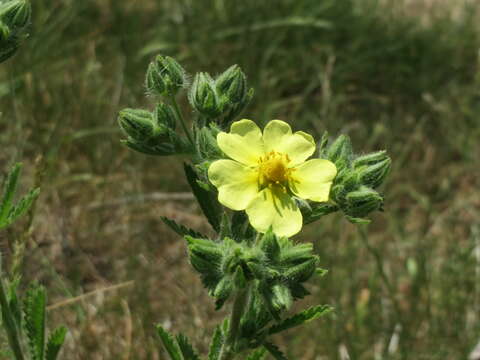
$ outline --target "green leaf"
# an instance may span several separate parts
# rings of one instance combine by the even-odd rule
[[[50,335],[47,342],[45,360],[56,360],[59,353],[63,344],[67,333],[67,329],[63,326],[54,330]]]
[[[220,326],[217,326],[213,335],[212,340],[210,346],[208,357],[208,360],[218,360],[223,342],[223,337],[222,332],[220,328]]]
[[[307,210],[306,209],[303,213],[304,217],[303,223],[304,221],[304,224],[308,224],[318,220],[319,219],[324,216],[337,211],[340,209],[337,205],[326,203],[319,203],[321,204],[312,205],[311,207],[311,211]]]
[[[264,348],[262,348],[255,350],[253,353],[248,356],[247,360],[261,360],[265,357],[266,351]]]
[[[181,224],[180,224],[173,220],[163,216],[161,216],[161,220],[171,229],[179,235],[183,237],[183,236],[187,235],[198,238],[206,238],[206,236],[196,231]]]
[[[291,317],[286,319],[279,323],[272,326],[268,329],[269,334],[275,334],[292,328],[301,325],[330,313],[334,309],[328,305],[318,305],[305,310]]]
[[[184,360],[200,360],[199,356],[197,354],[190,343],[188,338],[184,335],[183,334],[179,334],[176,338],[181,352]]]
[[[168,333],[161,325],[157,325],[157,332],[163,344],[165,349],[170,356],[171,360],[182,360],[182,357],[180,349],[177,343],[173,337],[173,336]]]
[[[22,198],[16,206],[12,207],[10,211],[6,220],[7,226],[11,224],[28,211],[33,203],[40,193],[40,189],[37,188],[30,191],[27,195]]]
[[[27,292],[24,305],[25,323],[25,327],[29,343],[29,349],[33,360],[43,360],[45,343],[45,317],[46,295],[45,290],[42,286],[34,285]]]
[[[268,351],[274,358],[276,360],[288,360],[287,358],[280,350],[276,345],[272,343],[267,342],[263,344],[265,345],[264,346]]]
[[[199,178],[197,174],[191,165],[184,163],[184,170],[188,181],[193,193],[195,196],[204,214],[211,225],[216,232],[220,232],[220,223],[222,216],[222,212],[221,208],[217,202],[215,194],[206,190],[199,186],[197,182]]]
[[[0,227],[4,227],[7,221],[7,217],[12,207],[13,200],[17,186],[20,172],[22,165],[21,163],[16,163],[12,168],[7,176],[7,177],[3,186],[3,193],[2,198],[0,204]]]

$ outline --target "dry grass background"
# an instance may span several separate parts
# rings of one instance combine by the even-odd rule
[[[181,172],[181,159],[146,157],[121,147],[115,117],[119,109],[129,106],[151,106],[142,88],[143,74],[150,57],[158,51],[174,56],[192,73],[203,69],[217,74],[234,62],[240,64],[257,90],[255,101],[244,115],[262,122],[279,117],[315,134],[318,139],[322,131],[349,133],[360,152],[388,148],[395,162],[392,175],[384,190],[387,195],[386,212],[374,215],[373,224],[364,233],[337,214],[307,228],[298,241],[313,241],[330,275],[310,285],[313,297],[301,304],[330,303],[336,307],[335,315],[278,340],[293,359],[464,359],[480,337],[480,201],[478,167],[480,129],[477,56],[479,38],[474,15],[479,6],[473,0],[466,14],[461,1],[385,2],[377,6],[353,1],[279,1],[276,7],[256,1],[232,2],[219,0],[71,1],[35,1],[32,35],[15,59],[8,62],[0,72],[1,144],[0,162],[4,169],[14,160],[25,161],[24,187],[40,184],[43,192],[33,212],[33,229],[25,256],[24,281],[36,280],[48,286],[51,322],[66,323],[70,330],[63,357],[69,359],[165,359],[153,335],[153,324],[159,322],[174,331],[187,333],[204,354],[213,328],[224,314],[217,312],[188,264],[183,241],[159,221],[162,214],[205,232],[210,231],[189,194]],[[27,219],[0,239],[0,245],[8,260],[13,241],[26,229]],[[279,19],[287,22],[276,28],[271,22]],[[293,25],[287,21],[293,16],[302,21]],[[327,21],[335,30],[329,30],[318,20]],[[260,24],[262,30],[250,30]]]

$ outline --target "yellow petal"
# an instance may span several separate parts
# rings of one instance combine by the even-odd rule
[[[219,160],[212,163],[208,170],[208,174],[209,180],[218,188],[218,199],[220,203],[229,208],[235,210],[244,210],[251,201],[255,198],[259,191],[258,186],[258,173],[246,166],[235,161],[229,160]]]
[[[314,201],[323,202],[328,201],[330,189],[337,172],[336,166],[330,161],[322,159],[312,159],[294,168],[289,186],[293,193],[299,197],[305,199],[309,199]]]
[[[258,232],[265,233],[271,226],[274,233],[280,236],[285,236],[289,237],[294,235],[301,230],[303,219],[301,213],[293,198],[281,189],[276,187],[267,187],[260,192],[245,209],[251,224]]]
[[[257,164],[259,158],[264,155],[264,148],[262,138],[262,134],[260,128],[251,120],[245,119],[235,122],[231,125],[230,133],[221,132],[217,136],[217,141],[218,145],[223,152],[231,158],[246,165],[252,165]]]
[[[291,166],[297,165],[303,162],[315,152],[315,142],[312,136],[306,133],[300,131],[292,134],[292,131],[290,125],[280,120],[272,120],[265,126],[263,134],[263,139],[265,146],[265,152],[268,153],[274,151],[288,155],[291,160]]]

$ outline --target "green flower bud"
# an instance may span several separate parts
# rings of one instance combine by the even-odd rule
[[[189,99],[191,104],[199,113],[212,118],[219,116],[222,111],[216,90],[214,81],[208,73],[201,73],[196,74],[196,75],[190,90],[189,93]]]
[[[165,96],[175,95],[178,91],[181,88],[186,84],[186,75],[185,71],[178,62],[176,62],[172,57],[158,55],[148,66],[146,77],[146,85],[148,93]]]
[[[365,165],[371,165],[385,160],[389,158],[386,151],[382,149],[382,151],[375,152],[357,157],[353,162],[353,166],[354,168],[358,168]]]
[[[136,142],[147,144],[154,145],[154,142],[169,140],[168,129],[163,124],[159,124],[155,121],[151,112],[140,109],[125,109],[120,111],[118,119],[119,124],[124,133]]]
[[[227,276],[224,276],[218,283],[214,290],[213,295],[222,305],[230,296],[233,290],[233,282],[231,278]]]
[[[273,307],[276,311],[280,311],[287,310],[292,306],[293,300],[292,295],[288,287],[282,284],[277,284],[272,287],[272,296],[271,303]]]
[[[300,283],[305,281],[309,279],[314,273],[316,269],[318,261],[318,259],[315,255],[313,258],[304,262],[300,264],[289,268],[284,272],[284,276],[290,281]]]
[[[347,207],[346,211],[347,215],[361,218],[367,216],[369,213],[380,209],[383,203],[383,197],[375,191],[365,186],[361,186],[359,190],[348,193],[346,196]]]
[[[158,126],[165,126],[173,130],[175,130],[176,124],[176,118],[174,113],[171,107],[163,103],[159,103],[156,107],[154,112],[153,117],[155,121]]]
[[[4,21],[7,25],[14,29],[21,28],[25,27],[29,23],[31,16],[31,5],[29,1],[23,0],[13,0],[0,5],[0,19]]]
[[[219,266],[223,257],[222,251],[217,247],[196,244],[188,246],[191,253],[207,261],[211,262],[212,266]]]
[[[388,156],[386,159],[375,164],[361,167],[358,171],[359,180],[363,184],[372,188],[376,188],[381,185],[389,173],[391,168],[391,160]]]
[[[349,137],[345,135],[340,135],[328,149],[326,153],[326,158],[336,164],[337,169],[341,170],[345,168],[350,166],[351,161],[353,157],[353,152],[351,142]]]
[[[215,124],[210,124],[210,126],[206,126],[198,130],[196,134],[197,135],[196,139],[198,152],[199,152],[203,159],[213,160],[223,158],[223,153],[219,147],[217,143],[216,137],[220,130],[213,125]]]
[[[236,270],[233,277],[233,281],[237,289],[243,289],[246,287],[247,283],[247,277],[246,277],[244,272],[242,266],[237,266]]]
[[[243,73],[238,65],[234,65],[229,68],[216,79],[215,84],[219,95],[226,104],[238,103],[244,100],[247,94],[247,82],[245,74]]]
[[[10,36],[10,29],[6,24],[1,21],[0,22],[0,44],[1,44],[6,41],[7,41]]]
[[[280,257],[280,261],[283,265],[288,266],[299,264],[311,260],[316,260],[316,258],[313,254],[313,244],[309,243],[303,243],[287,249],[283,249]]]
[[[270,261],[275,261],[277,260],[280,253],[280,247],[278,243],[277,239],[275,235],[271,229],[269,229],[262,237],[259,243],[259,246],[263,251],[267,257]]]

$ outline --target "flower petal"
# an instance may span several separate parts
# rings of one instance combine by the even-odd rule
[[[217,136],[217,141],[218,145],[223,152],[231,158],[246,165],[250,165],[257,164],[260,157],[264,155],[264,148],[262,138],[262,134],[260,128],[251,120],[245,119],[235,122],[231,125],[230,133],[220,132]]]
[[[274,233],[280,236],[293,236],[301,230],[303,220],[302,215],[297,205],[290,195],[278,187],[268,187],[259,192],[245,210],[249,218],[251,224],[258,232],[265,233],[271,226]]]
[[[296,167],[292,173],[289,186],[293,193],[299,197],[305,199],[309,199],[314,201],[323,202],[328,201],[330,189],[337,172],[336,166],[328,160],[322,159],[312,159]]]
[[[315,152],[315,142],[312,136],[306,133],[300,131],[293,134],[290,125],[283,121],[279,120],[272,120],[265,126],[263,134],[263,139],[265,146],[265,152],[275,151],[280,153],[287,154],[292,161],[291,165],[294,166],[303,162]]]
[[[229,208],[235,210],[244,210],[247,206],[257,195],[259,191],[258,186],[258,173],[247,166],[232,160],[217,160],[211,164],[208,170],[208,174],[209,180],[218,188],[218,199],[220,203]]]

